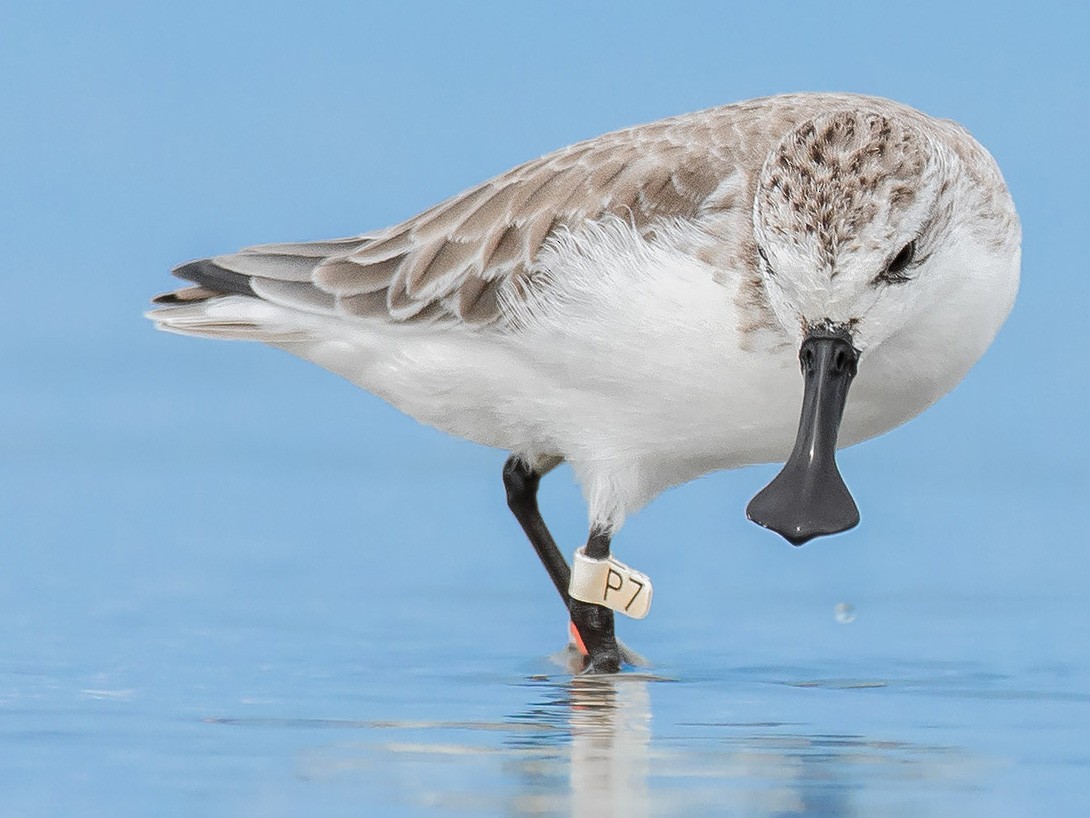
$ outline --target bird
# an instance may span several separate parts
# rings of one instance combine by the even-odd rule
[[[880,435],[919,414],[955,386],[988,348],[1012,308],[1019,285],[1021,226],[1011,195],[995,160],[964,127],[888,99],[855,94],[807,92],[737,102],[608,133],[526,162],[391,227],[329,241],[265,244],[182,264],[172,272],[188,284],[157,297],[148,316],[161,330],[193,336],[260,341],[315,363],[380,397],[416,420],[454,435],[509,452],[502,475],[508,506],[539,557],[565,606],[582,673],[616,673],[637,658],[615,635],[615,612],[641,616],[650,604],[650,579],[618,560],[611,545],[626,519],[666,489],[718,470],[782,461],[782,470],[747,504],[747,517],[796,545],[855,527],[860,514],[834,460],[837,449]],[[536,502],[540,479],[561,463],[569,463],[588,506],[588,538],[569,564],[548,530]]]

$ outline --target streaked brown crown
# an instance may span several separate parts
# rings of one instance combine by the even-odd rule
[[[765,234],[787,240],[803,240],[813,246],[820,263],[835,275],[834,262],[837,254],[864,245],[880,246],[892,238],[897,215],[915,205],[927,163],[927,145],[919,133],[910,127],[883,114],[858,110],[841,110],[816,116],[790,131],[770,154],[762,168],[757,195],[757,209]]]

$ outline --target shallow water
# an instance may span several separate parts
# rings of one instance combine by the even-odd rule
[[[817,658],[823,646],[811,643],[800,660],[749,664],[684,638],[652,646],[667,661],[614,678],[569,676],[547,659],[529,660],[509,636],[393,620],[406,637],[358,652],[370,636],[342,623],[284,623],[255,611],[248,622],[207,611],[192,624],[130,621],[111,634],[92,627],[76,645],[50,645],[44,637],[17,659],[6,653],[0,697],[4,777],[0,792],[6,814],[415,815],[437,810],[470,815],[994,815],[1079,814],[1090,757],[1085,743],[1090,703],[1086,666],[1056,657],[999,657],[986,646],[991,630],[1025,629],[1025,610],[990,610],[987,623],[971,615],[935,617],[911,613],[916,634],[939,631],[960,644],[957,660],[908,633],[882,649],[866,633],[851,652],[829,639],[837,660]],[[749,639],[773,642],[809,616],[804,607],[765,617]]]

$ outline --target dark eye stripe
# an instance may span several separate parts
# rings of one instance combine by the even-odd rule
[[[775,271],[772,267],[767,254],[763,247],[759,245],[757,247],[757,251],[762,262],[765,270],[768,275],[775,275]]]

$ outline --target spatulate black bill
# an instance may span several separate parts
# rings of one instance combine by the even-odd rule
[[[859,521],[858,509],[838,470],[835,458],[837,436],[851,382],[855,374],[858,355],[846,333],[831,331],[810,333],[800,348],[800,360],[804,382],[804,397],[795,446],[783,469],[747,506],[747,517],[754,522],[778,533],[794,545],[801,545],[815,537],[838,533],[854,527]]]

